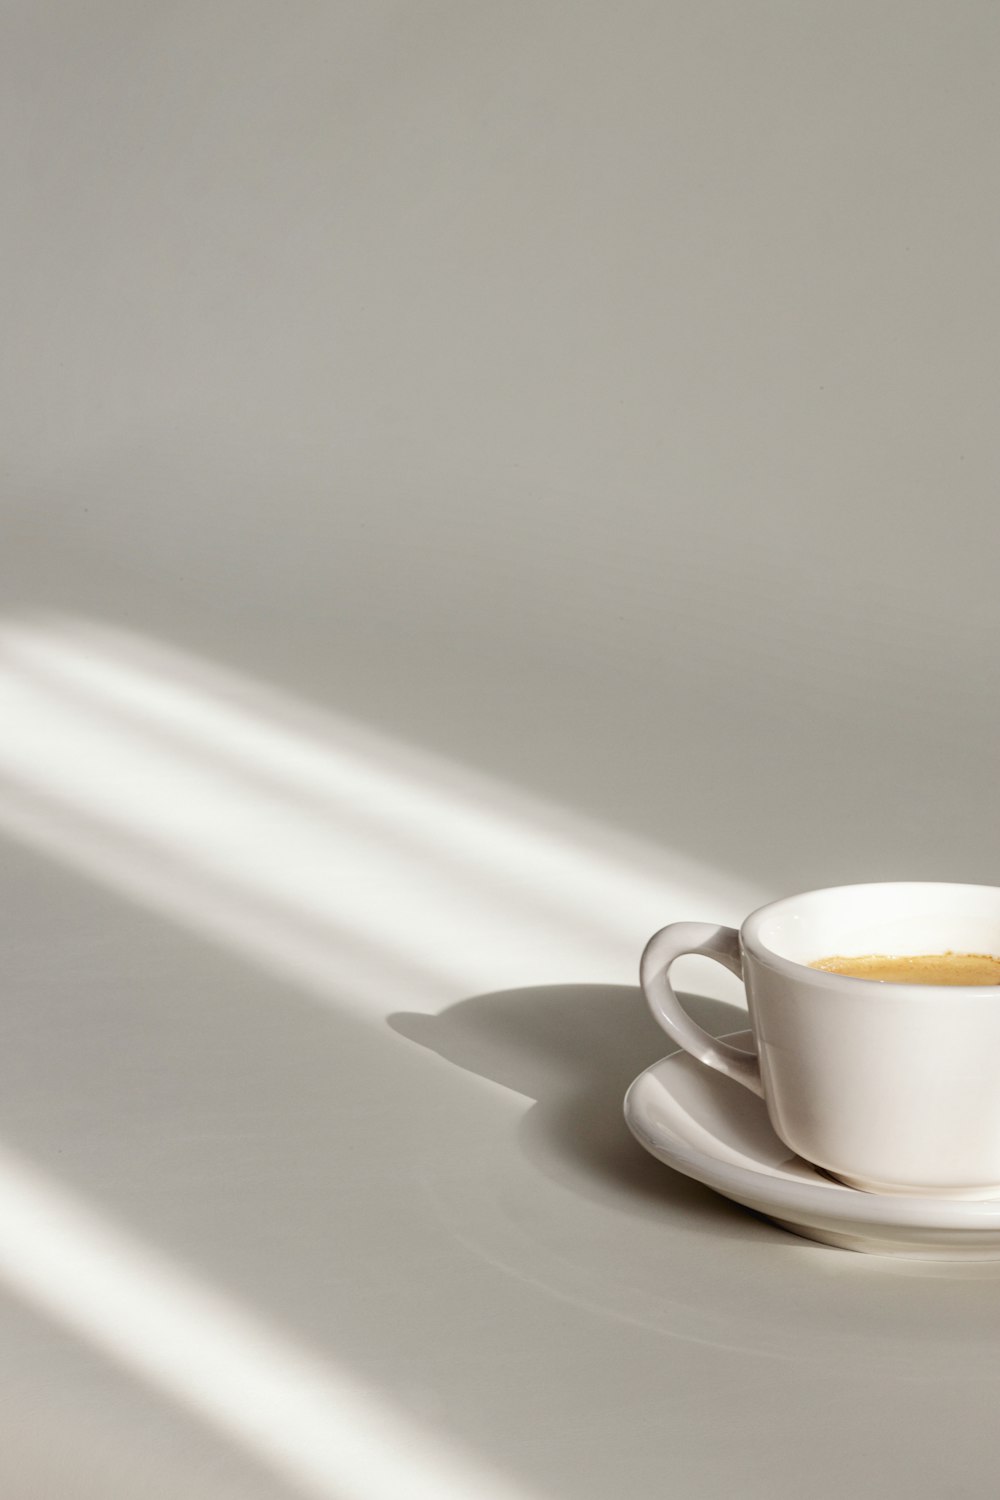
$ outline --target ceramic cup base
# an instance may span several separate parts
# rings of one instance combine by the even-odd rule
[[[853,1177],[824,1169],[820,1169],[831,1179],[857,1191],[869,1194],[901,1198],[923,1196],[960,1201],[988,1201],[1000,1198],[1000,1184],[966,1189],[923,1185],[911,1188]]]
[[[806,1239],[842,1249],[880,1256],[921,1260],[1000,1261],[1000,1200],[857,1192],[793,1154],[775,1134],[762,1100],[681,1050],[648,1068],[631,1086],[625,1100],[625,1119],[634,1137],[658,1160]],[[748,1048],[754,1040],[748,1031],[723,1038],[734,1046]]]

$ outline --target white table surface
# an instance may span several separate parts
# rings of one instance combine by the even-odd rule
[[[997,404],[1000,13],[990,4],[205,4],[8,4],[2,15],[4,202],[0,670],[0,929],[4,952],[0,1105],[0,1490],[18,1498],[571,1500],[983,1495],[994,1472],[1000,1267],[879,1261],[798,1240],[645,1158],[619,1118],[624,1087],[667,1047],[634,987],[643,938],[674,917],[733,921],[771,895],[859,878],[997,879]],[[697,963],[682,975],[702,1019],[722,1032],[740,1025],[736,983]]]

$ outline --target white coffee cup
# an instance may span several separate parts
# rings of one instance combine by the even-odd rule
[[[790,1149],[854,1188],[870,1192],[976,1198],[1000,1196],[1000,986],[930,986],[872,981],[811,969],[809,963],[834,955],[969,953],[1000,955],[1000,888],[946,883],[880,883],[819,890],[777,901],[754,911],[740,930],[686,921],[663,928],[648,943],[641,961],[641,986],[656,1019],[681,1048],[763,1097],[774,1130]],[[667,974],[673,961],[685,953],[711,956],[744,979],[755,1051],[743,1051],[710,1036],[689,1017],[671,988]]]

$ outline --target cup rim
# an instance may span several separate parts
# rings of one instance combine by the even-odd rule
[[[799,902],[806,897],[896,887],[908,887],[914,890],[945,887],[951,891],[993,891],[1000,899],[1000,886],[983,883],[940,881],[886,881],[854,882],[834,887],[822,887],[775,899],[758,907],[746,917],[740,928],[741,946],[760,964],[797,980],[808,974],[810,984],[839,989],[845,985],[864,986],[873,993],[905,994],[912,1001],[927,1000],[947,995],[954,1001],[960,997],[979,998],[997,993],[998,985],[974,985],[958,986],[908,984],[904,982],[873,980],[816,969],[778,954],[764,944],[759,932],[763,922],[779,907]]]

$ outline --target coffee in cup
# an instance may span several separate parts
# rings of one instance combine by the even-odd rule
[[[660,930],[648,943],[641,962],[641,985],[654,1016],[679,1047],[763,1097],[774,1130],[791,1150],[857,1190],[882,1193],[983,1198],[1000,1196],[1000,957],[1000,888],[942,883],[906,882],[846,886],[785,898],[754,911],[739,929],[683,921]],[[745,981],[754,1050],[739,1048],[706,1034],[688,1015],[669,984],[669,966],[684,953],[714,957]]]
[[[812,961],[809,967],[827,972],[885,983],[899,983],[924,985],[966,986],[987,984],[1000,985],[1000,956],[946,952],[939,954],[907,955],[868,954],[851,957],[832,956]]]

